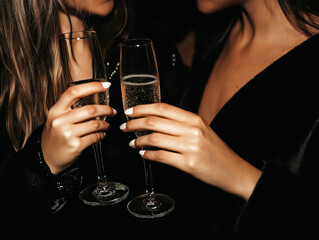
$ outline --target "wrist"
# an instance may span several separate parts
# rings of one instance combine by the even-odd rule
[[[260,177],[262,172],[258,169],[246,161],[242,159],[241,158],[240,169],[236,186],[235,194],[241,197],[247,201],[250,197],[251,196]]]

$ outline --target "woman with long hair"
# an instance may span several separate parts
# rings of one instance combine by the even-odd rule
[[[319,63],[319,3],[315,0],[197,0],[199,10],[205,13],[214,13],[214,21],[207,25],[213,28],[211,38],[201,41],[207,45],[200,47],[194,67],[194,79],[189,88],[189,92],[184,106],[188,111],[165,104],[142,105],[126,110],[126,114],[134,119],[120,126],[126,132],[145,130],[154,131],[150,134],[133,140],[129,144],[135,149],[147,146],[157,147],[155,150],[139,151],[144,158],[174,166],[201,181],[190,178],[182,182],[183,193],[176,203],[186,201],[184,211],[186,216],[193,216],[185,230],[195,228],[196,233],[216,239],[245,239],[252,237],[259,239],[282,236],[314,236],[318,235],[319,197],[318,189],[319,97],[318,67]]]
[[[116,113],[110,106],[94,105],[72,110],[69,106],[77,99],[106,89],[99,83],[92,83],[67,88],[68,81],[65,76],[66,72],[61,60],[59,37],[61,33],[86,30],[94,28],[94,19],[99,17],[104,19],[96,28],[102,28],[100,38],[105,59],[111,45],[125,36],[128,13],[125,1],[102,0],[50,0],[46,1],[38,0],[27,1],[15,0],[3,0],[0,7],[0,143],[0,180],[2,196],[0,202],[1,234],[11,228],[28,231],[33,231],[29,228],[43,216],[49,215],[60,210],[70,196],[77,191],[82,181],[82,177],[75,162],[79,155],[89,146],[105,137],[105,132],[109,127],[106,121],[90,120],[92,117],[105,116],[113,117]],[[66,132],[73,133],[66,136]]]
[[[89,208],[78,199],[78,192],[86,186],[96,182],[96,167],[92,157],[90,145],[103,138],[102,147],[105,166],[109,180],[115,179],[128,186],[132,195],[136,195],[144,190],[143,168],[138,153],[127,146],[127,142],[132,136],[122,133],[118,127],[126,118],[121,110],[116,115],[112,108],[105,106],[90,106],[72,110],[69,105],[78,98],[105,90],[99,83],[85,84],[68,88],[68,71],[61,58],[59,37],[61,33],[88,30],[96,30],[106,66],[108,80],[112,85],[109,90],[110,94],[110,105],[116,110],[122,109],[118,64],[119,59],[118,44],[122,39],[140,37],[152,39],[156,50],[159,68],[163,101],[178,105],[183,94],[180,85],[185,82],[187,69],[182,64],[173,40],[161,26],[136,14],[132,0],[50,0],[46,1],[38,0],[23,1],[19,0],[3,0],[0,5],[0,177],[0,188],[5,196],[0,198],[0,235],[7,231],[24,234],[49,234],[60,238],[67,234],[78,236],[99,234],[108,235],[131,234],[144,234],[158,228],[159,224],[152,224],[145,230],[144,221],[136,219],[132,221],[132,217],[123,205],[129,198],[116,206],[101,208]],[[167,188],[170,184],[169,178],[162,179],[162,175],[168,176],[168,169],[158,166],[162,174],[157,174],[157,186]],[[107,123],[103,121],[82,121],[93,118],[86,114],[91,111],[97,116],[107,116]],[[166,226],[173,221],[164,221]],[[179,89],[177,94],[174,89]]]

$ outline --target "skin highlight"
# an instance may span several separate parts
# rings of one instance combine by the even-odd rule
[[[253,192],[262,172],[239,156],[210,128],[209,124],[220,110],[237,91],[246,84],[255,76],[276,60],[309,38],[306,33],[297,29],[285,15],[278,1],[272,0],[229,0],[225,1],[213,0],[198,0],[198,7],[204,13],[209,13],[227,8],[231,6],[240,5],[243,9],[241,18],[237,21],[232,29],[221,53],[217,60],[209,78],[202,97],[198,115],[164,103],[136,106],[127,114],[134,119],[121,126],[124,132],[148,130],[154,133],[137,138],[131,145],[134,149],[149,146],[160,148],[160,150],[149,150],[140,152],[144,158],[173,166],[207,183],[248,200]]]

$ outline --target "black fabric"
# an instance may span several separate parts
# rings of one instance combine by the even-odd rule
[[[318,132],[317,128],[319,87],[317,77],[319,73],[319,37],[315,36],[294,49],[268,67],[249,82],[232,97],[220,111],[211,124],[212,129],[240,156],[263,171],[262,175],[248,203],[239,198],[203,183],[184,173],[168,166],[152,163],[155,191],[167,194],[174,198],[176,203],[174,211],[165,217],[157,219],[139,219],[132,216],[126,209],[127,202],[135,196],[145,192],[144,177],[142,162],[137,150],[128,147],[128,142],[136,137],[132,134],[122,133],[119,129],[120,124],[126,121],[122,108],[119,77],[116,67],[118,61],[117,50],[109,56],[108,74],[112,85],[110,91],[110,105],[118,110],[118,115],[107,120],[111,126],[105,139],[102,143],[108,180],[124,183],[130,188],[129,197],[121,203],[105,207],[89,207],[79,201],[77,187],[74,187],[62,209],[54,214],[48,213],[45,209],[52,209],[52,199],[59,199],[60,194],[54,180],[46,175],[45,169],[39,162],[38,149],[35,143],[15,154],[5,129],[3,109],[0,116],[1,134],[1,161],[14,167],[1,167],[1,176],[18,176],[24,186],[34,176],[41,179],[36,186],[37,191],[31,190],[27,196],[21,187],[23,199],[20,204],[2,197],[1,212],[18,206],[18,210],[11,211],[11,215],[1,215],[2,224],[13,223],[16,230],[27,229],[31,236],[42,235],[56,240],[65,237],[102,236],[107,237],[124,235],[145,238],[152,236],[192,236],[204,239],[224,239],[245,238],[252,235],[259,239],[281,235],[292,236],[299,234],[318,234],[313,227],[318,225],[318,169],[317,160]],[[208,77],[224,42],[214,47],[212,51],[205,52],[205,59],[198,56],[188,93],[185,98],[183,88],[188,85],[189,72],[181,63],[173,42],[167,38],[165,31],[153,27],[142,28],[150,22],[142,22],[131,36],[148,37],[154,40],[159,64],[160,78],[164,102],[180,105],[182,99],[186,109],[197,112],[200,99]],[[96,168],[90,147],[83,154],[77,165],[83,174],[82,188],[96,181]],[[4,186],[4,195],[17,188],[5,184],[7,180],[1,181]],[[37,220],[27,222],[27,216]]]
[[[253,194],[247,203],[236,197],[216,190],[211,190],[210,195],[204,202],[200,197],[196,200],[206,206],[195,210],[199,212],[207,211],[206,215],[196,215],[200,217],[205,217],[212,224],[207,229],[208,235],[213,236],[217,239],[231,239],[236,237],[244,239],[253,236],[257,239],[279,236],[305,236],[318,234],[318,207],[319,203],[318,194],[318,130],[317,123],[319,115],[319,83],[318,79],[319,71],[319,36],[316,35],[298,46],[273,63],[252,79],[244,86],[223,106],[210,125],[215,132],[241,157],[263,171],[262,176],[257,185]],[[209,56],[202,60],[195,71],[193,84],[186,98],[184,108],[197,112],[203,90],[222,47],[222,42]]]
[[[65,204],[68,198],[80,185],[82,181],[82,176],[75,164],[58,175],[53,175],[50,171],[43,158],[40,144],[42,131],[43,127],[41,126],[31,135],[23,149],[15,153],[11,153],[10,156],[4,159],[1,155],[0,172],[0,188],[2,193],[0,199],[1,221],[0,230],[1,228],[0,236],[27,234],[38,231],[38,227],[46,217],[59,211]],[[8,139],[2,139],[0,140],[8,141]]]
[[[27,188],[28,194],[24,193],[18,198],[10,198],[5,200],[5,205],[1,205],[1,212],[6,211],[5,215],[0,215],[1,221],[7,224],[0,225],[5,229],[10,221],[10,235],[17,231],[25,236],[42,236],[54,239],[62,239],[67,236],[71,238],[87,236],[115,236],[122,235],[139,236],[168,234],[173,231],[179,223],[175,217],[179,210],[182,201],[178,200],[174,189],[171,185],[178,171],[168,166],[152,163],[155,191],[168,194],[178,202],[174,211],[167,218],[146,220],[135,218],[126,210],[126,205],[130,199],[145,192],[145,183],[142,159],[137,150],[131,149],[128,145],[129,141],[135,138],[134,134],[123,133],[119,128],[122,123],[127,121],[123,109],[121,94],[118,63],[119,58],[118,46],[114,45],[108,56],[106,63],[108,78],[112,84],[110,90],[110,105],[118,111],[117,116],[106,119],[111,124],[106,137],[102,142],[103,153],[107,178],[110,181],[120,182],[129,187],[130,192],[128,198],[122,202],[115,205],[103,207],[92,207],[84,205],[78,198],[79,191],[97,181],[96,167],[91,147],[85,150],[75,165],[62,174],[58,180],[47,171],[46,165],[40,164],[41,158],[38,154],[39,150],[37,143],[41,134],[41,127],[36,132],[35,137],[28,140],[29,144],[20,152],[15,153],[13,149],[5,127],[5,112],[3,108],[0,116],[1,132],[0,139],[6,145],[1,145],[1,177],[6,176],[14,180],[16,176],[20,180],[8,186],[2,193],[6,194],[15,188],[22,192],[26,189],[19,186],[37,180],[32,188]],[[173,40],[169,38],[166,29],[148,19],[142,19],[137,22],[129,38],[143,37],[153,39],[157,57],[161,84],[162,101],[179,106],[184,93],[183,89],[189,78],[189,69],[183,65]],[[57,201],[59,208],[54,211],[52,209]],[[1,186],[6,185],[6,181],[1,181]],[[63,185],[63,181],[69,183]]]

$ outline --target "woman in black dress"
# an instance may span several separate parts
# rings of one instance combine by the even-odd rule
[[[176,79],[184,80],[180,72],[186,70],[181,64],[179,56],[172,40],[164,30],[153,23],[137,16],[133,18],[133,1],[117,0],[34,0],[30,1],[6,0],[0,3],[0,161],[0,236],[10,234],[30,234],[34,237],[38,234],[54,236],[59,240],[66,235],[110,235],[122,233],[122,227],[131,232],[145,233],[143,222],[137,227],[131,223],[135,221],[125,208],[126,201],[112,207],[94,208],[84,205],[78,198],[79,191],[87,185],[96,182],[96,167],[89,146],[103,137],[103,154],[106,161],[107,176],[112,180],[123,182],[130,188],[130,192],[135,195],[144,190],[143,167],[133,161],[140,163],[138,153],[127,146],[125,138],[130,136],[122,134],[118,127],[126,118],[120,109],[122,109],[118,64],[119,58],[117,43],[128,37],[145,37],[153,39],[157,54],[163,91],[163,100],[177,105],[180,98],[172,89],[180,85]],[[86,30],[88,29],[97,31],[107,70],[108,79],[112,84],[110,91],[110,105],[119,111],[117,116],[109,106],[91,106],[98,116],[106,114],[109,125],[103,121],[82,122],[84,118],[91,120],[92,116],[86,115],[86,107],[74,110],[70,109],[70,103],[83,96],[106,90],[99,84],[95,83],[68,88],[64,75],[65,71],[60,58],[59,34],[66,32]],[[66,132],[73,133],[67,136]]]
[[[72,194],[77,191],[82,181],[82,176],[75,162],[82,151],[99,139],[104,138],[104,133],[108,128],[108,124],[103,121],[92,121],[87,124],[81,121],[93,118],[87,115],[87,107],[75,111],[70,109],[72,102],[81,97],[97,92],[106,91],[102,85],[94,83],[67,89],[67,83],[60,57],[59,36],[62,32],[78,31],[89,29],[89,16],[109,17],[102,26],[111,33],[103,38],[105,52],[118,36],[123,36],[126,4],[122,1],[118,1],[115,5],[112,0],[102,1],[71,1],[67,0],[41,1],[10,1],[1,1],[0,12],[0,140],[0,187],[1,191],[0,210],[1,229],[0,234],[33,232],[37,227],[37,222],[42,222],[44,217],[60,210]],[[96,116],[114,116],[115,114],[111,107],[105,106],[88,106]],[[68,137],[64,134],[66,130],[72,132]]]
[[[139,151],[144,158],[174,166],[202,181],[189,178],[180,182],[181,197],[176,200],[176,205],[182,204],[187,215],[194,217],[193,224],[199,229],[197,233],[221,239],[255,237],[294,236],[298,235],[311,236],[318,234],[319,185],[318,187],[319,101],[319,36],[319,7],[317,1],[251,0],[234,1],[198,0],[198,8],[205,13],[216,12],[215,22],[210,25],[217,28],[207,48],[202,47],[194,66],[194,75],[184,107],[187,111],[165,104],[143,105],[127,110],[125,114],[137,118],[121,125],[121,129],[125,132],[147,129],[155,132],[133,140],[129,145],[136,149],[145,146],[155,146],[161,150]]]

